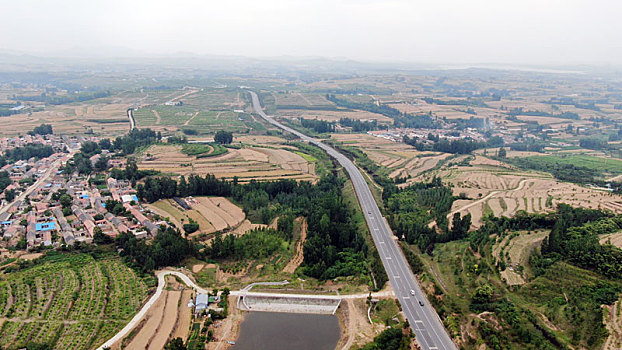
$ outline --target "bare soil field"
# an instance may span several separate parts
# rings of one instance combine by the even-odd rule
[[[190,331],[190,326],[192,318],[192,309],[187,306],[192,297],[194,293],[191,289],[183,289],[181,296],[181,300],[179,304],[179,310],[177,316],[176,325],[175,323],[173,334],[171,338],[173,339],[179,337],[183,339],[187,339],[189,335]]]
[[[0,136],[10,136],[24,133],[43,123],[52,124],[55,133],[62,134],[83,134],[92,128],[94,135],[104,135],[108,136],[124,134],[129,130],[129,124],[126,114],[126,110],[130,105],[123,103],[102,103],[100,104],[77,104],[54,106],[49,106],[43,111],[32,112],[27,114],[17,114],[2,118],[2,128],[0,128]]]
[[[172,276],[166,276],[167,286],[156,302],[149,310],[141,322],[137,325],[135,334],[123,349],[132,350],[139,350],[151,349],[156,350],[163,349],[169,338],[178,336],[185,339],[189,333],[189,327],[191,320],[191,309],[187,305],[193,291],[186,286],[177,282]],[[119,350],[121,344],[117,343],[112,347]]]
[[[172,223],[181,229],[183,227],[183,223],[188,223],[190,218],[199,224],[200,229],[194,234],[205,233],[210,233],[216,231],[216,230],[210,221],[205,218],[197,209],[189,210],[185,210],[180,207],[173,201],[169,199],[164,199],[145,206],[165,219],[167,216]]]
[[[151,157],[145,157],[138,165],[139,169],[150,169],[160,171],[164,173],[172,173],[183,175],[196,174],[201,176],[212,174],[217,177],[231,179],[237,176],[240,182],[246,182],[252,179],[261,180],[270,180],[283,178],[312,181],[316,180],[315,169],[309,162],[299,155],[286,149],[278,149],[255,147],[236,149],[230,149],[224,155],[196,159],[181,153],[181,146],[154,145],[144,152]]]
[[[365,152],[372,161],[387,168],[390,172],[390,177],[406,177],[410,176],[415,180],[414,178],[424,173],[437,166],[440,161],[447,159],[451,155],[435,152],[419,152],[409,145],[366,134],[332,134],[331,137],[344,144],[344,146],[354,146],[358,147]]]
[[[183,222],[188,223],[190,218],[199,224],[199,231],[190,235],[193,236],[203,233],[211,233],[239,227],[245,220],[245,215],[242,209],[222,197],[192,197],[185,200],[193,208],[189,210],[184,210],[173,201],[169,199],[164,199],[145,206],[163,217],[168,217],[175,224],[181,227]]]
[[[178,306],[181,295],[182,292],[178,290],[168,291],[167,296],[166,305],[164,309],[163,316],[157,329],[155,334],[151,340],[148,348],[152,350],[161,350],[165,345],[176,324],[178,315]],[[187,308],[187,305],[183,305]]]
[[[130,350],[147,349],[151,340],[155,335],[158,327],[163,317],[167,299],[168,297],[168,291],[163,291],[163,292],[156,302],[149,310],[145,316],[145,321],[142,327],[127,346],[126,349]]]

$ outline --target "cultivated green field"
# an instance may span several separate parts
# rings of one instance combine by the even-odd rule
[[[50,253],[29,266],[7,273],[16,266],[8,267],[9,271],[0,275],[0,345],[9,349],[17,349],[25,346],[28,342],[45,343],[56,349],[91,349],[97,347],[121,329],[137,312],[146,296],[148,288],[145,282],[117,258],[112,257],[95,260],[92,256],[85,254]]]
[[[544,156],[534,156],[526,157],[544,165],[551,164],[567,164],[581,167],[585,167],[602,173],[617,174],[615,175],[622,174],[622,160],[611,158],[607,158],[584,155],[573,155],[559,156],[548,155]]]

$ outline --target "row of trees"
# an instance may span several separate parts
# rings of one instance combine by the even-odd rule
[[[477,149],[489,147],[498,147],[503,146],[504,143],[502,138],[495,136],[491,137],[486,142],[482,141],[478,141],[468,138],[448,140],[447,138],[441,138],[437,135],[429,134],[433,137],[429,136],[427,141],[420,140],[418,137],[410,138],[404,135],[403,142],[414,147],[420,151],[434,151],[455,154],[468,154]]]
[[[437,128],[438,124],[432,118],[431,114],[426,114],[414,115],[403,113],[399,110],[383,104],[377,104],[373,102],[360,103],[338,98],[335,95],[327,94],[326,99],[341,107],[344,107],[350,109],[357,109],[380,114],[393,119],[395,127],[412,128]]]
[[[315,119],[311,119],[299,118],[300,124],[301,122],[302,127],[313,130],[317,133],[329,133],[335,131],[335,123],[322,120]]]
[[[0,158],[0,163],[2,166],[6,164],[6,162],[15,162],[19,160],[26,160],[34,157],[39,159],[48,157],[54,153],[54,149],[52,146],[35,143],[31,143],[20,147],[15,147],[15,148],[6,150],[4,157]]]
[[[103,91],[91,92],[83,92],[69,93],[65,95],[51,95],[44,93],[39,94],[41,95],[22,95],[14,96],[14,99],[20,101],[25,101],[42,102],[46,104],[57,105],[66,104],[76,102],[81,102],[99,98],[107,97],[111,95],[111,92],[107,90]]]
[[[384,130],[388,129],[388,125],[379,125],[377,120],[363,121],[356,119],[344,118],[339,119],[339,124],[344,127],[351,127],[353,132],[364,132],[381,129]]]
[[[173,266],[178,264],[186,258],[193,256],[198,256],[198,249],[192,242],[182,237],[179,231],[169,227],[167,228],[161,227],[159,232],[153,240],[148,244],[143,240],[139,240],[131,233],[121,233],[116,239],[115,243],[120,250],[120,254],[128,264],[140,270],[147,272],[165,266]]]

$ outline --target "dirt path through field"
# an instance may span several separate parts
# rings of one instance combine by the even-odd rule
[[[299,267],[303,261],[304,257],[303,252],[304,244],[306,240],[307,234],[307,225],[306,221],[302,218],[297,220],[301,221],[300,232],[300,238],[296,244],[296,252],[295,256],[291,259],[283,270],[284,272],[289,273],[294,273],[297,267]]]
[[[198,92],[200,90],[191,90],[169,100],[172,102],[174,102],[182,98],[187,96]]]
[[[177,315],[178,305],[181,295],[181,291],[177,290],[175,291],[169,291],[167,297],[166,305],[164,309],[164,313],[159,326],[156,331],[154,336],[150,342],[149,347],[150,350],[159,350],[164,348],[169,337],[172,332],[177,320]]]
[[[367,315],[367,306],[363,300],[347,299],[343,301],[347,306],[344,313],[345,318],[343,324],[345,328],[345,335],[342,335],[342,340],[347,339],[343,345],[343,346],[338,345],[338,348],[342,350],[348,350],[355,345],[359,346],[363,343],[371,341],[374,335],[375,326],[369,323]],[[357,342],[357,336],[359,337]]]
[[[238,337],[241,324],[244,318],[244,314],[236,307],[237,298],[234,296],[229,296],[229,314],[227,318],[221,322],[219,326],[215,328],[214,338],[217,340],[208,343],[207,349],[214,350],[227,349],[230,345],[226,342],[231,341],[235,341]]]
[[[156,117],[156,123],[154,124],[159,125],[160,125],[161,121],[161,117],[158,111],[154,109],[153,111],[152,109],[152,111]]]
[[[609,331],[609,335],[604,344],[602,350],[613,350],[620,349],[622,345],[622,320],[618,312],[620,309],[620,299],[611,306],[603,306],[608,311],[609,315],[606,322],[605,322],[607,330]]]
[[[198,111],[194,113],[194,115],[185,122],[184,123],[183,125],[185,126],[189,125],[190,121],[191,121],[197,116],[199,112]]]

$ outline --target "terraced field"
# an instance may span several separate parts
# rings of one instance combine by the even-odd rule
[[[97,260],[87,254],[68,254],[52,253],[31,266],[9,274],[1,274],[0,287],[0,345],[9,349],[17,349],[29,342],[46,343],[56,349],[94,349],[123,327],[139,309],[147,295],[147,284],[117,258]]]
[[[606,209],[616,213],[622,213],[622,196],[600,189],[587,187],[559,181],[544,173],[521,171],[504,163],[477,156],[466,166],[447,164],[429,175],[439,175],[444,181],[452,184],[454,194],[470,198],[455,201],[450,215],[459,212],[463,214],[471,213],[474,226],[479,226],[484,215],[491,213],[497,216],[505,216],[510,217],[520,210],[532,213],[551,211],[560,203],[565,203],[577,207]]]
[[[139,169],[151,169],[167,173],[173,173],[182,175],[195,174],[203,176],[207,174],[212,174],[220,178],[230,179],[237,177],[240,182],[246,182],[252,179],[261,180],[270,180],[282,178],[313,181],[315,177],[315,165],[300,155],[287,148],[265,147],[247,147],[239,149],[229,149],[227,153],[217,156],[201,158],[186,155],[181,152],[181,146],[156,145],[151,147],[145,152],[151,155],[149,158],[145,159],[138,164]]]

